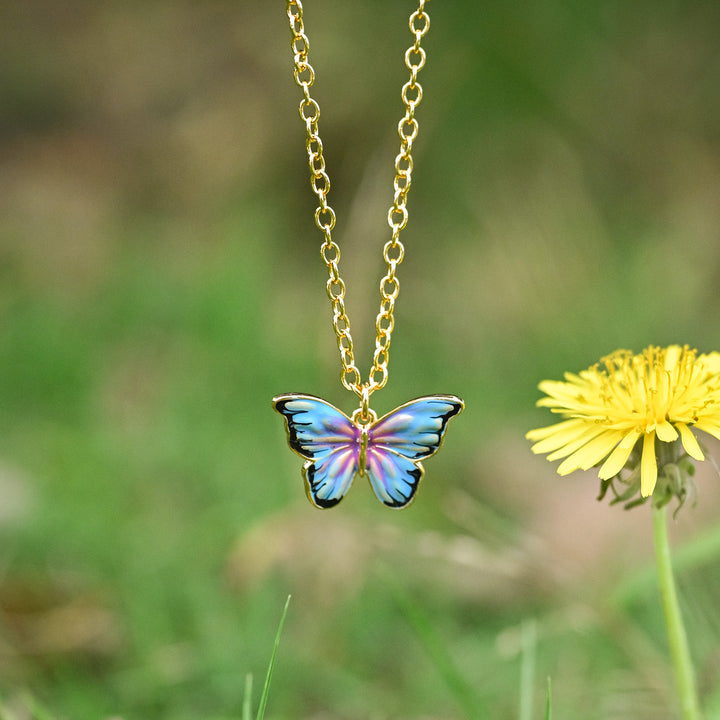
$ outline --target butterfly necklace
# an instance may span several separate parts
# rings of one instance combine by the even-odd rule
[[[324,238],[320,251],[329,273],[326,289],[333,311],[333,324],[342,365],[341,381],[344,387],[359,396],[360,406],[350,417],[329,403],[312,395],[291,393],[273,397],[273,408],[284,416],[290,448],[306,460],[303,469],[307,497],[318,508],[331,508],[342,500],[356,475],[366,476],[379,501],[392,508],[404,508],[413,500],[424,471],[420,461],[433,455],[440,448],[448,421],[464,409],[463,400],[451,395],[426,396],[410,401],[378,419],[369,404],[370,394],[386,385],[388,377],[389,348],[394,322],[394,306],[400,291],[396,271],[404,256],[404,247],[398,238],[408,221],[407,199],[413,166],[411,150],[419,128],[415,111],[422,98],[422,88],[416,77],[427,59],[421,41],[431,25],[422,0],[410,17],[409,26],[415,40],[405,53],[405,63],[411,78],[403,87],[401,94],[406,113],[399,123],[400,151],[395,160],[394,199],[388,213],[388,222],[393,234],[382,250],[388,273],[380,281],[380,310],[376,319],[376,345],[368,380],[364,383],[355,362],[350,326],[344,303],[345,285],[339,274],[340,247],[331,239],[336,215],[326,200],[330,187],[318,125],[320,108],[309,92],[316,75],[308,60],[309,42],[304,29],[301,0],[287,0],[287,12],[290,23],[295,81],[304,93],[298,111],[306,129],[306,141],[312,189],[319,201],[314,220]]]

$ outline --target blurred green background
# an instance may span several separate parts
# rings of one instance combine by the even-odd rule
[[[287,449],[281,418],[270,409],[272,395],[291,391],[317,393],[350,412],[356,402],[341,386],[303,143],[284,2],[152,2],[27,0],[5,5],[0,31],[0,712],[7,718],[238,719],[245,673],[262,678],[285,597],[292,594],[267,713],[272,719],[518,718],[523,622],[537,620],[534,717],[542,717],[545,677],[552,676],[555,716],[567,720],[674,718],[673,692],[653,572],[648,507],[627,512],[596,503],[596,473],[559,478],[550,463],[531,455],[524,433],[553,419],[534,407],[539,380],[586,367],[618,347],[640,350],[648,344],[687,343],[704,351],[720,348],[720,4],[713,2],[612,2],[432,3],[413,182],[388,387],[372,398],[379,413],[422,393],[456,393],[466,400],[411,509],[397,514],[380,506],[362,481],[336,510],[320,513],[304,500],[299,459]],[[364,374],[369,366],[395,153],[411,2],[306,0],[305,14],[328,168],[356,354]],[[718,475],[708,462],[698,471],[699,501],[673,524],[682,596],[708,716],[720,718],[720,564]]]

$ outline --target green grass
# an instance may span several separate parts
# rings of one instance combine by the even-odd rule
[[[263,720],[268,700],[270,689],[270,685],[281,635],[290,602],[291,596],[288,596],[280,620],[272,652],[268,666],[256,716],[256,720]],[[251,720],[252,674],[247,674],[243,702],[243,707],[242,720]]]
[[[574,581],[549,588],[534,575],[519,505],[506,506],[492,486],[498,482],[530,488],[534,472],[521,432],[542,420],[531,411],[535,374],[500,346],[489,346],[471,373],[464,358],[431,344],[414,330],[409,307],[405,332],[399,327],[390,385],[383,410],[425,389],[463,392],[468,408],[440,454],[427,464],[427,477],[415,507],[406,514],[385,513],[361,482],[334,513],[316,513],[302,498],[299,460],[290,453],[268,402],[275,392],[297,389],[342,397],[305,348],[281,345],[272,303],[263,302],[259,278],[272,276],[272,257],[261,252],[250,269],[242,263],[244,245],[229,232],[221,252],[194,265],[188,275],[150,263],[146,252],[135,249],[112,265],[110,278],[81,303],[60,303],[42,292],[19,294],[2,322],[2,448],[9,492],[26,495],[15,518],[2,526],[3,638],[14,649],[0,684],[5,702],[14,708],[23,686],[58,718],[121,714],[174,719],[237,717],[243,704],[242,674],[263,664],[278,598],[289,591],[298,598],[274,681],[268,716],[292,718],[324,708],[338,717],[359,718],[375,711],[397,716],[427,712],[438,717],[517,716],[518,707],[536,717],[542,700],[524,676],[521,646],[499,642],[527,616],[537,617],[536,676],[553,675],[555,713],[578,718],[592,706],[602,718],[604,696],[630,701],[623,673],[645,688],[648,669],[663,674],[663,633],[655,600],[649,555],[627,571],[599,567],[603,584],[577,601]],[[454,566],[452,542],[474,534],[476,551],[500,564],[510,548],[528,569],[501,590],[483,584],[467,595],[467,572]],[[26,638],[72,607],[83,598],[68,648],[46,643],[34,651]],[[691,570],[705,570],[706,576],[690,576],[701,598],[717,563],[717,548],[700,533],[687,550]],[[228,565],[254,529],[266,527],[265,541],[246,556],[239,576]],[[503,477],[492,445],[508,432],[514,438]],[[475,502],[477,522],[448,511],[455,496]],[[622,511],[594,504],[595,481],[588,484],[582,512],[610,514]],[[617,614],[636,625],[638,651],[616,630]],[[395,571],[395,590],[373,575],[380,561]],[[661,690],[639,700],[638,719],[645,703],[653,713],[666,699]],[[548,345],[532,355],[539,365],[557,364]],[[710,611],[703,602],[696,610],[695,634]],[[389,545],[372,539],[386,525],[393,528]],[[552,469],[547,467],[542,493],[554,492]],[[421,548],[440,537],[443,541],[428,559]],[[516,372],[525,388],[525,404],[509,375]],[[525,358],[536,339],[517,339]],[[345,543],[345,554],[325,555],[335,542]],[[99,637],[82,639],[99,616]],[[332,338],[319,350],[334,362]],[[710,662],[710,649],[703,645],[699,665]],[[410,358],[412,347],[428,350]],[[543,573],[551,577],[553,557]]]
[[[546,707],[545,716],[545,720],[552,720],[552,699],[551,684],[551,680],[552,679],[548,678],[547,683]]]

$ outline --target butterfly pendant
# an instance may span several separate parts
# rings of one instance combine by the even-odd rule
[[[408,506],[413,499],[424,471],[420,461],[435,454],[441,445],[448,420],[463,410],[464,402],[455,396],[443,395],[422,397],[404,404],[377,420],[372,410],[357,410],[351,418],[326,401],[312,395],[286,394],[273,398],[273,408],[284,416],[290,448],[306,460],[303,469],[307,497],[317,508],[331,508],[340,502],[348,491],[356,474],[366,476],[379,500],[388,507],[399,509]]]

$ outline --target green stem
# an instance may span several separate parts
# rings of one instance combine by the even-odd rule
[[[659,584],[666,624],[669,646],[673,664],[681,710],[682,720],[701,720],[701,713],[698,698],[693,667],[679,605],[672,568],[667,530],[666,505],[660,508],[653,506],[653,528]]]

